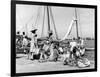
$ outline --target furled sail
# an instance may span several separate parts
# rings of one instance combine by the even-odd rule
[[[69,35],[70,35],[73,25],[75,20],[72,20],[69,27],[67,32],[63,38],[60,40],[65,40],[68,36]]]

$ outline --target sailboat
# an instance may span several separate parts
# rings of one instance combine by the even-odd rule
[[[79,22],[77,16],[77,10],[75,7],[75,14],[74,18],[71,22],[69,26],[68,30],[63,38],[59,39],[57,31],[57,28],[56,30],[57,26],[55,24],[55,22],[53,16],[52,10],[51,6],[43,6],[44,8],[44,12],[42,16],[43,16],[42,28],[41,33],[41,37],[38,38],[39,41],[47,40],[48,38],[46,37],[48,37],[50,32],[53,31],[53,36],[55,33],[55,39],[52,40],[56,41],[60,43],[61,42],[65,43],[62,41],[66,41],[66,40],[71,33],[72,29],[75,23],[76,30],[77,39],[78,41],[79,36],[79,32],[78,28],[79,30],[78,25],[79,27],[78,22]],[[46,23],[47,27],[48,32],[47,30],[47,36],[44,37],[43,32],[44,34],[44,25],[46,18],[45,20],[46,16],[47,14],[47,25]],[[33,27],[37,25],[35,24],[38,23],[38,19],[40,11],[38,11],[38,12],[35,23],[33,26]],[[25,30],[26,36],[28,33],[27,28],[28,24],[28,22],[25,26]],[[54,23],[53,24],[54,32],[51,28],[51,23],[50,22]],[[32,19],[31,17],[30,21]],[[40,10],[40,9],[39,8],[39,10]]]

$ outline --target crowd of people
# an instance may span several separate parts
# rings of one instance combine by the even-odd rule
[[[36,33],[37,29],[35,29],[31,31],[32,35],[32,38],[28,38],[25,34],[24,32],[22,36],[23,37],[17,38],[16,39],[16,48],[23,48],[23,50],[27,55],[28,59],[31,60],[38,59],[39,62],[43,62],[54,61],[54,62],[58,61],[62,61],[63,65],[68,65],[81,67],[85,67],[90,66],[90,61],[86,58],[84,58],[85,51],[84,40],[83,40],[79,38],[78,39],[77,41],[74,40],[70,42],[68,41],[66,44],[68,45],[63,46],[59,43],[62,41],[55,41],[52,39],[52,35],[53,35],[52,31],[49,33],[48,38],[48,39],[41,41],[41,43],[38,42],[37,35]],[[20,36],[22,35],[19,35],[19,33],[16,34]]]

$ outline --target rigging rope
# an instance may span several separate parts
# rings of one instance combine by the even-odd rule
[[[55,32],[56,36],[56,39],[58,39],[58,36],[56,28],[55,23],[53,16],[53,15],[51,7],[49,7],[52,20],[54,27]]]
[[[32,17],[26,22],[25,26],[26,28],[26,32],[25,30],[26,34],[27,36],[28,34],[28,30],[27,32],[28,24],[33,18],[34,16],[33,14]]]
[[[39,6],[38,11],[35,23],[33,24],[35,25],[31,27],[35,28],[33,27],[35,26],[36,27],[37,26],[38,28],[38,25],[35,24],[37,24],[37,20],[38,20],[40,15],[40,11],[41,7],[40,8]]]
[[[44,11],[43,20],[42,27],[41,38],[43,35],[44,30],[44,26],[45,14],[45,9],[46,7],[44,5]]]

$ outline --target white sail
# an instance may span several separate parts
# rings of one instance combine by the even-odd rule
[[[72,29],[73,24],[75,20],[72,20],[68,29],[67,33],[65,35],[61,40],[65,40],[68,36],[70,33]]]

